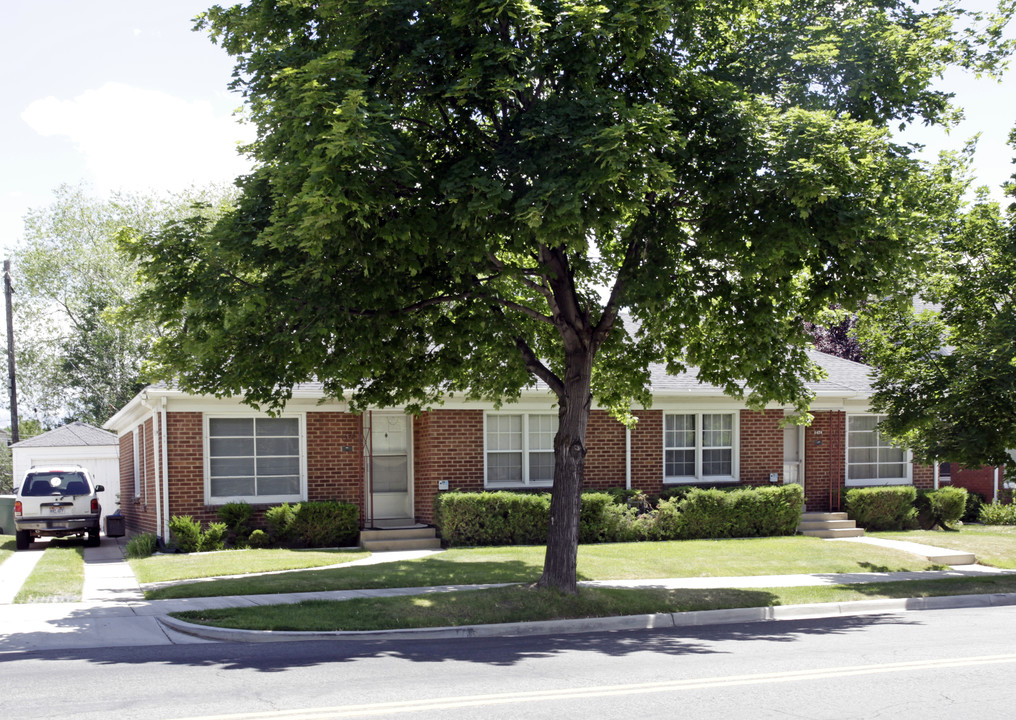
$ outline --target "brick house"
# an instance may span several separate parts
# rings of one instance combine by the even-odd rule
[[[549,393],[538,389],[523,395],[519,403],[500,408],[450,397],[442,406],[412,417],[397,409],[376,409],[361,415],[351,414],[343,402],[324,398],[320,384],[297,386],[283,414],[272,418],[235,400],[190,395],[166,386],[150,386],[104,425],[118,435],[121,505],[128,530],[168,536],[168,518],[183,514],[211,522],[222,503],[242,500],[259,507],[280,503],[334,498],[358,504],[366,528],[380,521],[432,522],[434,495],[445,490],[549,489],[552,478],[556,411]],[[829,376],[814,385],[813,422],[807,427],[782,427],[787,410],[776,405],[757,413],[688,373],[670,376],[657,366],[652,372],[653,407],[634,411],[639,423],[629,430],[595,407],[587,430],[586,489],[629,487],[654,495],[673,485],[776,484],[796,482],[804,486],[809,511],[838,507],[844,487],[902,484],[931,489],[938,480],[934,468],[912,464],[908,452],[888,445],[875,428],[880,418],[869,413],[869,367],[816,352],[812,355]]]

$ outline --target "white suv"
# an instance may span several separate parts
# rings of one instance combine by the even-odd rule
[[[72,535],[86,536],[88,545],[98,545],[101,510],[97,493],[103,490],[103,486],[94,484],[87,470],[79,466],[46,466],[31,468],[15,492],[14,521],[16,533],[16,546],[18,550],[27,549],[34,538],[46,536],[61,537]]]

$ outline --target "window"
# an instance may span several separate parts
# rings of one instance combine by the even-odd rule
[[[736,422],[734,413],[689,413],[685,414],[667,414],[664,418],[664,478],[666,482],[731,481],[736,479],[735,472],[736,457],[735,448]]]
[[[208,417],[206,426],[207,448],[206,456],[207,500],[211,505],[235,500],[244,500],[263,503],[302,500],[303,486],[303,417]]]
[[[522,486],[534,484],[547,485],[552,484],[554,469],[554,440],[558,427],[557,415],[519,414],[489,414],[485,416],[486,464],[486,486]]]
[[[910,482],[910,464],[905,449],[893,446],[880,432],[876,426],[886,417],[883,415],[849,415],[847,419],[847,485],[877,485],[906,484]]]

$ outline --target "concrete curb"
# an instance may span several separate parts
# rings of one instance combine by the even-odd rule
[[[158,617],[159,622],[174,631],[202,639],[229,642],[283,642],[336,639],[347,640],[431,640],[465,638],[514,637],[658,629],[835,617],[842,617],[915,611],[1016,605],[1016,593],[946,596],[923,598],[885,599],[827,603],[728,609],[613,617],[431,628],[369,631],[263,631],[220,628],[191,623],[167,616]]]

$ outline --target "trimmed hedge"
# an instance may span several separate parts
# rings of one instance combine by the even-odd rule
[[[963,518],[966,509],[968,494],[965,488],[946,486],[936,490],[919,490],[915,504],[918,512],[917,516],[919,524],[922,529],[930,530],[937,526],[945,530],[953,529],[949,526],[958,522]]]
[[[888,487],[856,488],[848,490],[845,495],[845,506],[849,517],[856,521],[857,525],[868,530],[904,530],[913,524],[917,515],[917,510],[914,506],[917,495],[916,490],[911,486],[886,486]]]
[[[589,492],[582,495],[579,524],[579,543],[587,543],[781,535],[791,535],[796,532],[804,502],[803,491],[798,484],[776,487],[740,488],[732,490],[689,488],[680,492],[680,499],[661,500],[656,509],[644,513],[616,501],[629,499],[616,493]],[[476,493],[453,492],[440,494],[436,500],[435,518],[443,539],[450,546],[542,544],[546,542],[550,502],[549,494],[526,494],[501,491]]]
[[[359,531],[359,507],[350,503],[330,500],[328,501],[302,502],[294,508],[294,517],[289,528],[289,533],[293,543],[301,547],[340,547],[355,544]]]

